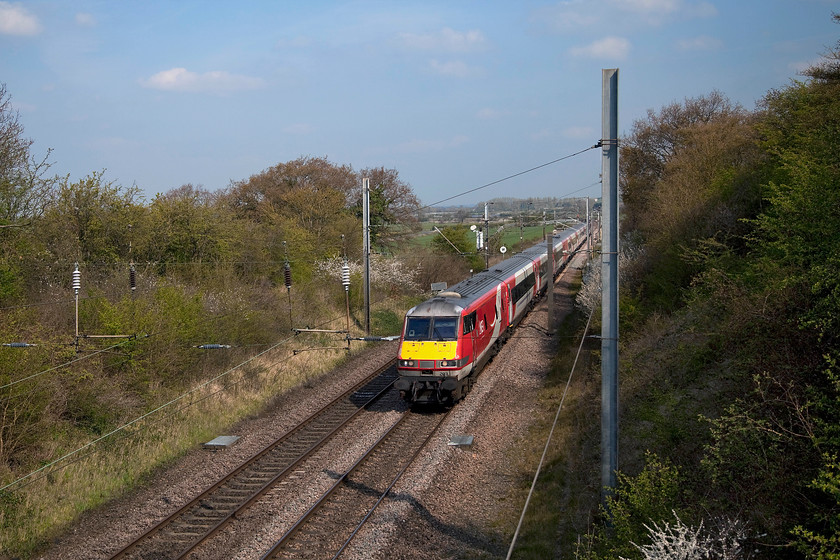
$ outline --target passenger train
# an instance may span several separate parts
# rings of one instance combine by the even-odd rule
[[[398,363],[399,378],[395,384],[402,397],[410,403],[452,405],[468,393],[482,367],[492,358],[514,329],[586,239],[586,223],[552,235],[554,267],[550,272],[547,242],[543,242],[519,253],[457,284],[409,310],[406,315],[400,340]]]

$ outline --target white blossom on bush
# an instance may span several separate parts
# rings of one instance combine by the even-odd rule
[[[370,279],[371,283],[391,289],[398,289],[416,293],[420,289],[416,279],[420,271],[419,265],[413,268],[407,268],[404,262],[396,258],[390,258],[380,255],[372,254],[370,258]],[[340,257],[336,257],[315,263],[315,272],[323,276],[341,283],[341,275],[344,259]],[[363,263],[348,261],[351,276],[358,276],[363,274]]]
[[[725,518],[718,520],[714,529],[704,530],[704,523],[701,521],[698,527],[694,528],[685,525],[674,511],[676,522],[672,524],[666,521],[660,526],[652,521],[651,526],[645,525],[652,543],[641,546],[635,543],[631,543],[643,554],[644,560],[737,560],[746,558],[742,544],[746,536],[744,526],[739,520]]]
[[[575,299],[576,305],[588,314],[600,307],[602,299],[601,263],[600,259],[591,259],[584,271],[581,286]],[[641,247],[625,242],[621,247],[619,254],[619,285],[627,279],[626,269],[629,264],[643,256],[644,251]]]

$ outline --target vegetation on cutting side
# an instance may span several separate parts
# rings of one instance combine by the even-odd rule
[[[840,43],[798,81],[768,93],[755,111],[744,110],[717,91],[666,106],[636,122],[621,145],[622,243],[626,250],[621,285],[620,426],[618,487],[599,507],[600,475],[586,460],[597,460],[598,389],[590,380],[599,378],[598,350],[593,348],[590,372],[580,376],[568,407],[572,427],[555,453],[548,477],[557,482],[541,491],[569,516],[545,526],[561,556],[590,560],[690,558],[840,558],[840,345],[840,83]]]

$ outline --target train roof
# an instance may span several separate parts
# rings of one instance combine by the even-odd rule
[[[478,273],[456,284],[432,298],[410,310],[409,314],[414,316],[435,315],[457,315],[479,297],[494,289],[499,284],[520,271],[527,268],[537,259],[546,253],[546,246],[544,242],[535,245],[498,263],[489,269]],[[584,224],[568,228],[553,235],[553,244],[556,250],[564,240],[581,230]]]

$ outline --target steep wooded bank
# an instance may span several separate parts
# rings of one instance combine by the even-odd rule
[[[591,537],[574,546],[579,558],[840,558],[840,345],[840,67],[837,49],[787,87],[769,92],[756,111],[745,111],[718,92],[667,106],[636,122],[621,145],[624,267],[621,311],[620,468],[619,487],[608,505],[613,527],[607,528],[603,513]],[[696,544],[694,555],[680,555]]]

